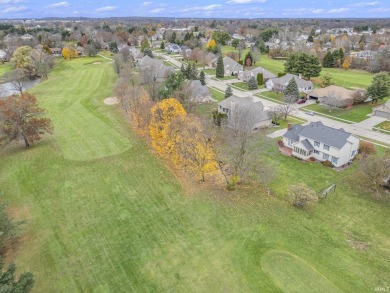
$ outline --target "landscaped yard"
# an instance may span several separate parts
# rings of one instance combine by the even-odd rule
[[[215,88],[211,87],[209,87],[209,90],[212,95],[212,97],[218,101],[220,101],[224,99],[225,99],[225,94],[219,90]]]
[[[260,97],[270,98],[271,100],[275,100],[279,102],[284,102],[284,95],[282,93],[278,93],[270,91],[265,91],[267,92],[263,92],[258,94],[255,94]]]
[[[235,76],[231,76],[227,75],[229,76],[224,76],[223,78],[219,78],[213,77],[214,78],[217,80],[235,80],[233,79],[237,80],[237,77]]]
[[[372,113],[372,109],[383,103],[390,98],[384,98],[386,99],[379,100],[378,104],[364,104],[356,105],[349,109],[332,109],[330,113],[329,109],[326,105],[320,104],[314,104],[304,107],[303,110],[309,110],[318,112],[324,114],[354,122],[360,122],[370,117],[366,116]]]
[[[205,71],[203,72],[209,75],[214,76],[216,75],[216,70],[214,69],[202,69],[204,70],[198,69],[201,71]]]
[[[103,104],[104,98],[110,96],[116,78],[111,65],[100,58],[84,58],[60,63],[45,81],[32,90],[54,123],[55,133],[27,150],[18,145],[0,150],[0,184],[3,195],[14,215],[27,220],[26,230],[20,244],[7,258],[16,262],[19,271],[31,270],[36,277],[35,292],[219,292],[306,292],[370,292],[379,286],[387,286],[389,278],[388,260],[390,256],[388,217],[389,203],[373,199],[371,190],[362,188],[358,177],[358,162],[341,173],[315,163],[308,163],[280,155],[273,140],[267,153],[254,159],[261,166],[271,166],[268,196],[265,185],[244,186],[241,190],[228,192],[196,182],[187,190],[150,150],[146,144],[133,135],[126,121],[115,107]],[[318,192],[335,182],[338,188],[308,213],[294,208],[286,202],[288,186],[302,181]],[[100,60],[102,64],[90,64]]]
[[[244,82],[233,82],[235,83],[231,84],[232,87],[240,90],[248,91],[252,91],[253,90],[249,90],[248,85],[248,83]],[[263,88],[262,84],[261,86],[258,86],[258,89],[262,89]]]
[[[382,131],[383,129],[385,133],[389,133],[390,131],[390,121],[385,121],[381,123],[375,126],[375,127],[381,129]]]

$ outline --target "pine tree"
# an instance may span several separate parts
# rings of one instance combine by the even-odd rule
[[[387,96],[390,95],[390,77],[387,72],[383,72],[378,74],[373,78],[372,83],[368,88],[367,91],[368,96],[369,96],[377,103],[378,99],[382,99]]]
[[[216,69],[216,77],[219,78],[223,78],[224,76],[224,67],[223,60],[222,56],[219,56],[218,59]]]
[[[328,68],[330,68],[334,67],[334,57],[333,55],[329,50],[325,55],[323,59],[323,67]]]
[[[186,70],[183,63],[182,64],[180,70],[183,75],[186,76]]]
[[[254,78],[256,77],[251,77],[248,82],[248,89],[250,90],[254,90],[258,88],[258,83],[256,79]]]
[[[226,99],[233,95],[233,92],[231,87],[229,86],[228,86],[225,91],[225,99]]]
[[[297,84],[295,80],[295,78],[291,78],[291,79],[287,85],[284,91],[284,95],[289,97],[288,101],[289,100],[292,101],[296,101],[299,97],[299,92]]]
[[[345,57],[344,52],[342,48],[339,49],[339,54],[340,64],[343,64],[344,63],[344,59]]]
[[[203,70],[202,72],[201,70],[199,79],[202,85],[206,85],[205,76],[205,74]]]
[[[163,40],[160,45],[160,49],[163,49],[161,50],[165,49],[165,44]]]
[[[264,80],[263,75],[263,73],[258,73],[257,75],[257,79],[258,85],[261,85],[259,86],[263,85]]]

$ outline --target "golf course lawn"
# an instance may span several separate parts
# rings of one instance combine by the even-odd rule
[[[267,196],[264,188],[255,184],[232,192],[216,189],[208,189],[199,182],[187,192],[175,177],[139,138],[135,136],[116,107],[104,105],[103,100],[110,95],[115,78],[111,63],[99,58],[87,58],[61,62],[46,80],[32,90],[54,123],[55,133],[25,150],[22,145],[13,145],[0,150],[0,187],[14,217],[26,220],[25,231],[18,246],[7,256],[7,261],[15,261],[19,272],[33,271],[36,281],[33,292],[297,292],[308,287],[316,279],[320,287],[314,292],[372,292],[376,286],[385,286],[389,280],[390,232],[388,217],[389,203],[373,199],[370,191],[361,186],[357,176],[358,162],[341,173],[314,163],[306,163],[279,154],[273,142],[266,155],[257,158],[258,163],[272,167],[274,174],[269,184],[271,194]],[[288,185],[304,181],[317,192],[337,182],[337,191],[308,211],[297,210],[286,202]],[[292,275],[291,288],[286,273]]]
[[[12,70],[12,65],[10,63],[6,63],[4,64],[0,64],[0,77],[1,77],[7,72],[11,70]]]

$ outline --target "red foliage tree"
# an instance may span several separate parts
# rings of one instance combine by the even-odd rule
[[[23,140],[27,148],[30,144],[41,139],[43,134],[47,133],[51,134],[53,130],[52,124],[50,118],[39,117],[46,112],[44,109],[38,107],[36,97],[28,93],[24,93],[20,95],[13,95],[0,100],[0,143],[9,143],[15,140]]]

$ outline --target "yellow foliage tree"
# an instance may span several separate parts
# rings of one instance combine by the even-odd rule
[[[69,59],[76,58],[78,55],[78,53],[76,49],[75,48],[65,47],[62,50],[62,55],[64,58],[65,59]]]
[[[344,70],[348,70],[350,66],[352,63],[352,58],[348,56],[344,58],[344,63],[343,61],[342,67]]]
[[[173,132],[170,128],[171,122],[177,119],[183,121],[186,116],[186,112],[182,105],[177,100],[173,98],[169,98],[161,101],[154,105],[151,109],[151,118],[149,126],[149,132],[152,144],[152,145],[156,150],[159,153],[163,155],[169,155],[172,160],[175,161],[178,159],[176,148],[177,132]]]
[[[216,41],[214,39],[210,39],[207,43],[206,45],[206,49],[214,51],[212,50],[216,50],[215,49],[217,45]]]

